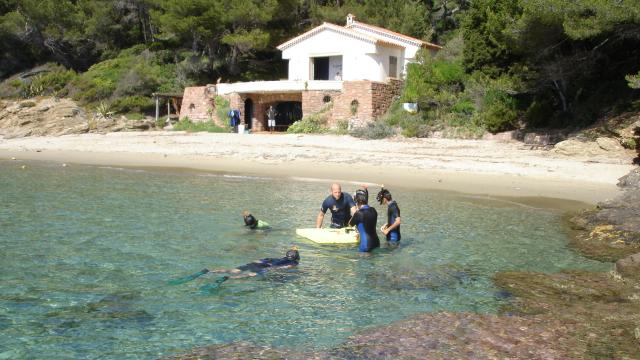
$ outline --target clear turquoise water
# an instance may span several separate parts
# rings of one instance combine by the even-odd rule
[[[328,183],[164,170],[150,171],[30,162],[24,171],[16,161],[0,161],[0,359],[28,358],[67,359],[149,359],[183,352],[192,347],[243,340],[264,345],[311,349],[334,346],[366,326],[385,324],[420,312],[447,311],[495,312],[503,301],[489,279],[494,272],[511,269],[552,272],[567,268],[605,270],[611,266],[584,259],[566,248],[567,230],[558,213],[498,201],[432,192],[391,189],[402,210],[403,245],[397,250],[381,249],[367,257],[359,256],[352,247],[319,246],[295,237],[295,227],[312,227],[322,199],[327,195]],[[165,281],[206,268],[233,267],[262,257],[280,257],[292,242],[299,245],[302,261],[297,270],[246,280],[227,281],[215,294],[203,295],[197,289],[214,278],[209,275],[179,286],[168,286]],[[269,232],[254,232],[244,229],[241,214],[246,208],[275,227]],[[356,186],[344,185],[347,192]]]

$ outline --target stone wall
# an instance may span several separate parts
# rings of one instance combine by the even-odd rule
[[[403,81],[396,79],[389,79],[389,83],[372,82],[372,96],[373,108],[372,117],[375,119],[384,115],[390,106],[394,99],[400,95],[403,85]]]
[[[245,100],[251,99],[254,106],[252,120],[252,130],[257,131],[266,130],[266,111],[270,105],[286,101],[298,101],[302,103],[303,116],[308,116],[318,112],[326,106],[327,100],[333,103],[328,119],[328,127],[336,127],[340,121],[348,121],[349,127],[361,127],[381,116],[386,112],[395,97],[399,96],[403,82],[396,79],[389,79],[388,83],[375,82],[366,80],[358,81],[344,81],[342,91],[332,90],[321,91],[316,90],[288,93],[262,94],[242,94],[234,93],[222,95],[229,103],[231,109],[238,109],[242,112],[241,122],[245,123]],[[188,117],[193,121],[213,121],[220,126],[227,126],[228,118],[218,119],[214,108],[215,86],[211,85],[204,87],[191,87],[185,89],[180,118]]]
[[[189,87],[185,88],[181,107],[179,117],[181,119],[188,117],[192,122],[198,122],[211,121],[214,115],[213,106],[213,100],[210,93],[209,87],[203,86],[201,87]]]
[[[328,122],[329,127],[335,127],[339,121],[349,121],[349,127],[361,127],[381,116],[386,112],[395,97],[399,96],[403,82],[395,79],[390,79],[388,83],[384,83],[368,81],[344,81],[342,91],[304,91],[302,94],[302,102],[303,114],[306,116],[317,112],[322,109],[325,104],[325,97],[330,97],[333,102],[333,107]]]

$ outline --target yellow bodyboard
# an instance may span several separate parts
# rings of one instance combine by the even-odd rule
[[[327,228],[300,228],[295,230],[297,235],[308,239],[317,243],[326,244],[358,244],[358,232],[353,228],[343,228],[339,229]]]

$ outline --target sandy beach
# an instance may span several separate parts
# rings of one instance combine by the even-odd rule
[[[633,169],[632,154],[621,158],[619,153],[614,156],[565,156],[549,150],[536,150],[517,142],[503,142],[487,140],[433,139],[408,139],[362,140],[348,136],[277,134],[227,134],[164,132],[127,132],[5,139],[0,139],[0,158],[4,159],[53,161],[68,164],[89,164],[140,167],[158,167],[288,177],[326,181],[338,181],[457,192],[481,196],[506,198],[531,205],[564,209],[575,209],[616,196],[619,191],[616,186],[617,179]]]

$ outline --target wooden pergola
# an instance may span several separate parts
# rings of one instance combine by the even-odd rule
[[[160,99],[166,100],[167,108],[167,121],[169,121],[171,117],[171,104],[176,110],[176,118],[179,114],[182,102],[183,95],[175,93],[151,93],[155,101],[155,121],[157,122],[160,116]]]

